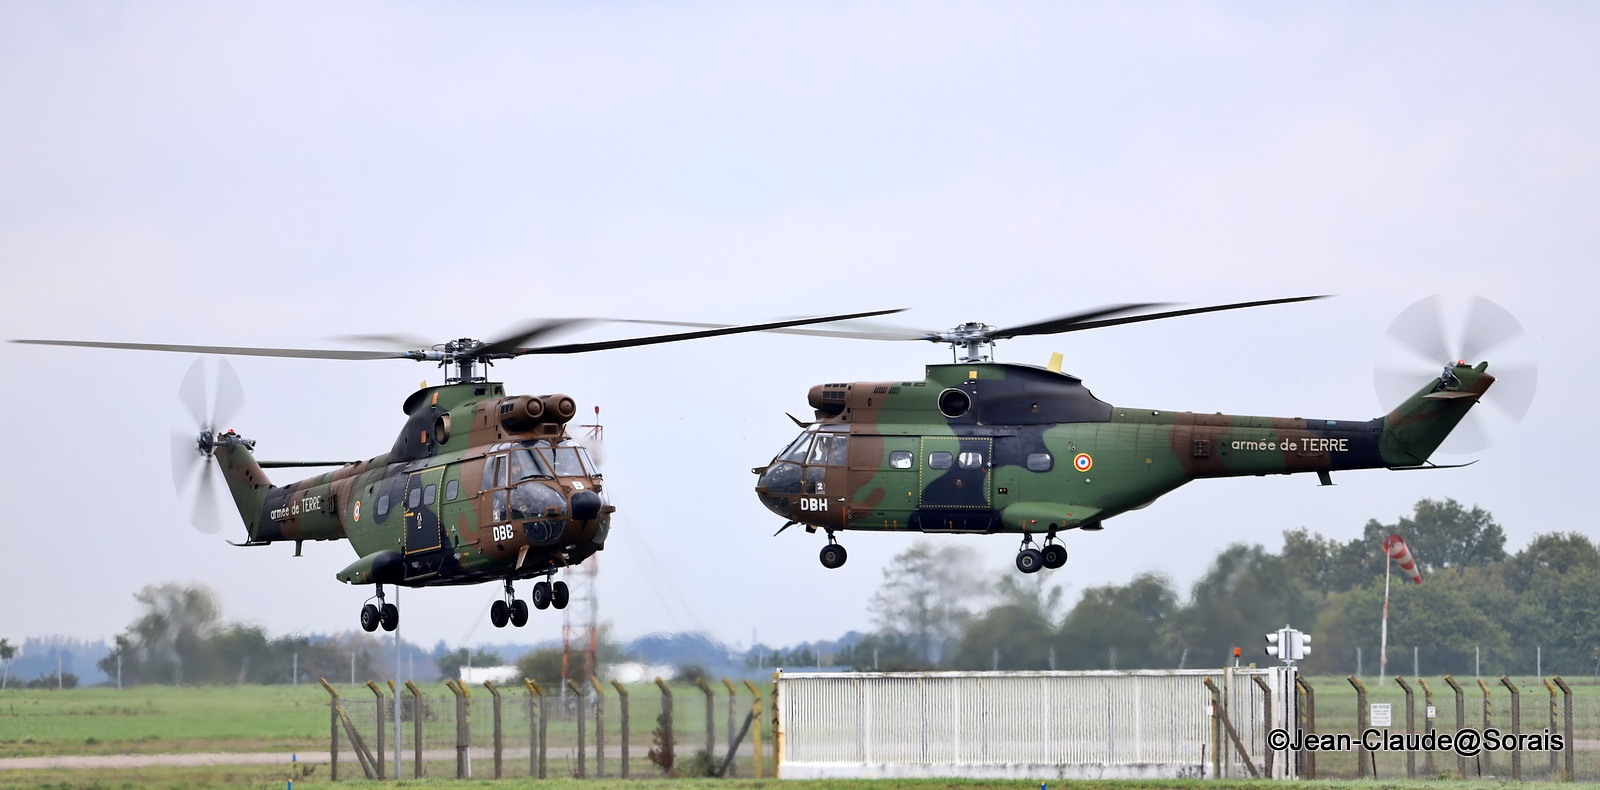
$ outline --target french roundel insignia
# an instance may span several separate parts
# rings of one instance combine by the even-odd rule
[[[1081,472],[1087,472],[1092,468],[1093,462],[1092,457],[1086,453],[1078,453],[1074,459],[1074,465],[1077,470]]]
[[[358,499],[354,504],[353,513],[353,520],[359,523],[361,507],[361,503]]]

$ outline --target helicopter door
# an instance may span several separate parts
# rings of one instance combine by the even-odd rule
[[[922,436],[919,462],[919,510],[928,511],[925,518],[919,518],[919,528],[926,530],[941,529],[960,531],[987,530],[989,514],[968,514],[963,511],[989,511],[990,503],[992,437]]]
[[[436,467],[407,475],[405,491],[405,553],[410,554],[440,549],[442,543],[442,533],[439,515],[439,501],[440,487],[444,474],[444,467]]]

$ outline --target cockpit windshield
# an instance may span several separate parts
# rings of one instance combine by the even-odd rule
[[[814,433],[809,431],[801,433],[775,460],[782,461],[803,462],[812,441]]]
[[[513,482],[534,478],[548,478],[554,476],[551,469],[542,456],[528,449],[517,449],[511,453],[510,459],[511,469],[511,477]]]
[[[590,476],[595,474],[595,468],[584,447],[572,440],[566,440],[553,449],[554,468],[557,476]]]

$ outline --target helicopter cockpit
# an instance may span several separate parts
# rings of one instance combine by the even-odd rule
[[[565,516],[581,521],[594,518],[604,505],[602,477],[583,445],[569,438],[554,442],[548,439],[532,439],[498,446],[510,452],[493,455],[485,462],[483,488],[495,490],[492,497],[492,519],[496,522],[536,521],[547,524],[549,528],[529,529],[530,543],[553,542],[561,537],[561,530],[550,522]]]
[[[786,518],[790,517],[790,495],[825,495],[828,468],[844,468],[847,463],[850,425],[841,424],[813,424],[806,429],[760,473],[756,487],[760,499],[769,510]]]

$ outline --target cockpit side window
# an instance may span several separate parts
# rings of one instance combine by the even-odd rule
[[[812,464],[822,464],[832,466],[842,466],[846,464],[847,458],[848,436],[822,434],[817,436],[815,442],[812,446],[807,463]]]

